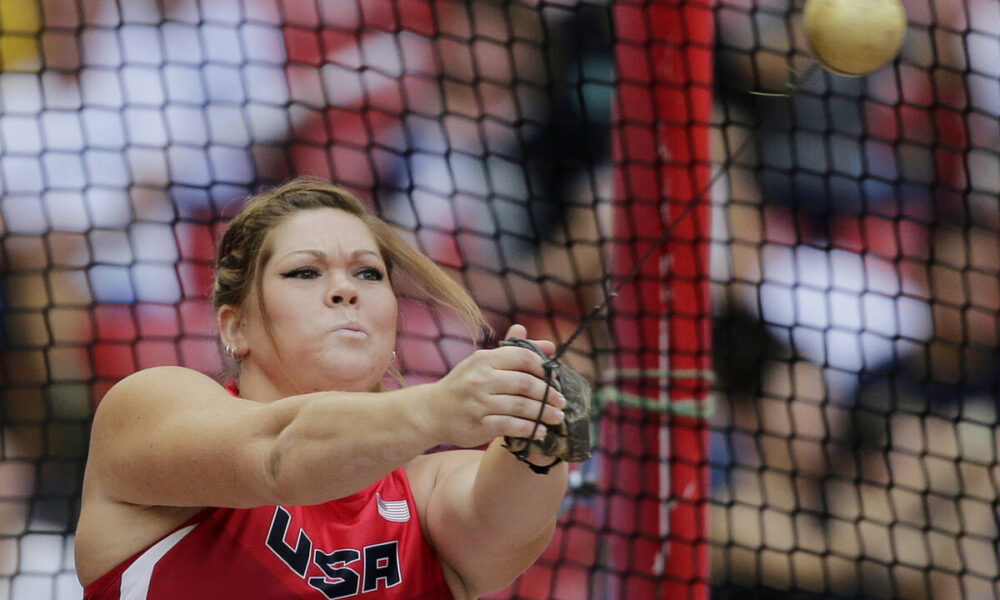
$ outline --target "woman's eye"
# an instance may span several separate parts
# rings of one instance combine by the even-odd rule
[[[358,276],[365,280],[372,281],[380,281],[384,278],[384,274],[380,269],[373,267],[368,267],[363,269],[358,272]]]
[[[317,269],[310,267],[305,267],[303,268],[295,269],[281,275],[285,278],[314,279],[318,277],[319,273]]]

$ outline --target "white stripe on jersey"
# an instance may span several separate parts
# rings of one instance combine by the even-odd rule
[[[196,524],[181,529],[165,537],[147,550],[124,571],[121,578],[120,595],[120,600],[146,600],[154,568],[161,558],[198,525]]]

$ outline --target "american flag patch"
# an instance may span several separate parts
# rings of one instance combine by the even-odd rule
[[[406,522],[410,520],[410,511],[406,500],[392,501],[386,501],[382,499],[380,493],[376,493],[377,506],[379,514],[386,520],[396,522]]]

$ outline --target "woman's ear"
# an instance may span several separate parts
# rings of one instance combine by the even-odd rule
[[[243,318],[240,310],[230,305],[224,305],[217,310],[217,325],[223,347],[232,347],[245,352],[245,341],[243,333]]]

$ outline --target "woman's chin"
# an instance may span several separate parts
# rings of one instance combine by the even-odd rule
[[[371,391],[381,379],[381,374],[375,374],[371,369],[371,365],[359,365],[353,369],[348,365],[339,365],[335,368],[328,370],[323,378],[323,389],[334,391]]]

